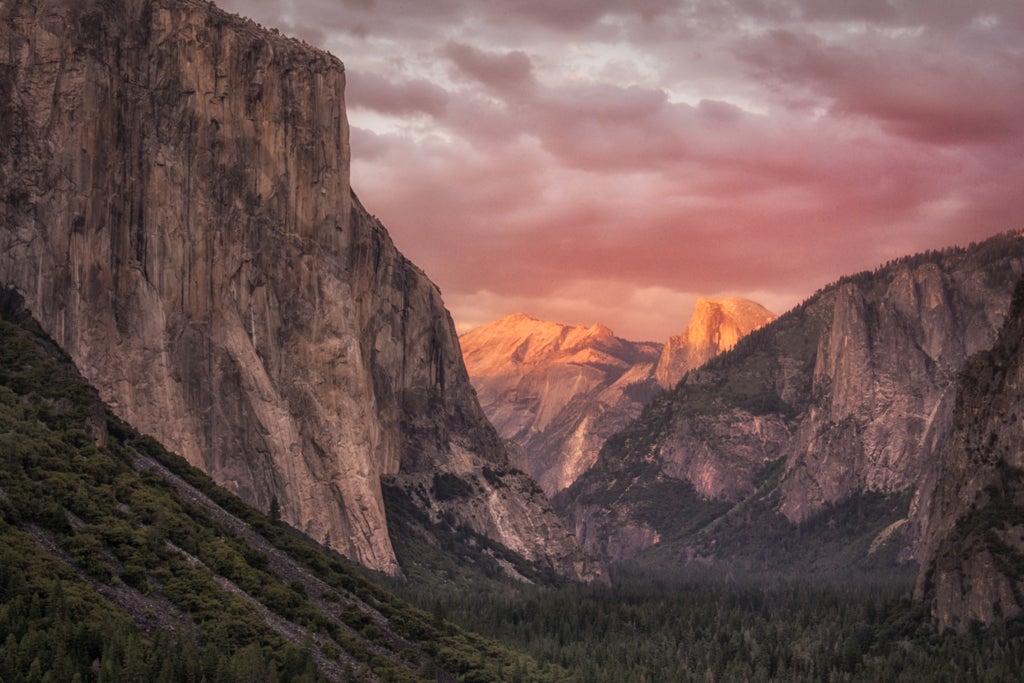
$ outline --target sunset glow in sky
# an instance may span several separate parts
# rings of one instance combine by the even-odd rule
[[[514,311],[567,324],[603,322],[624,338],[660,341],[683,330],[696,296],[747,296],[780,313],[834,279],[909,253],[979,240],[1004,230],[1024,228],[1024,2],[1015,0],[217,0],[220,6],[328,50],[345,62],[355,190],[369,210],[383,220],[398,247],[438,284],[461,332]]]

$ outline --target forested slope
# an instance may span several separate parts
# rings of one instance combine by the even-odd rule
[[[0,571],[0,681],[108,681],[408,681],[507,681],[515,670],[523,680],[562,680],[557,667],[540,672],[532,661],[409,606],[366,580],[341,558],[241,502],[149,437],[141,436],[110,413],[63,353],[32,324],[17,296],[4,291],[0,324]]]

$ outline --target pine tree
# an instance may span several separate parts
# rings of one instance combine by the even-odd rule
[[[279,502],[275,493],[271,498],[268,514],[270,521],[276,525],[281,523],[281,512]]]

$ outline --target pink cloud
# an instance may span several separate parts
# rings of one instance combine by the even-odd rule
[[[459,70],[469,77],[497,90],[517,90],[533,85],[532,63],[528,55],[520,50],[502,54],[493,54],[463,43],[451,41],[443,47],[442,54],[452,61]]]
[[[1019,137],[1024,130],[1019,113],[1024,102],[1024,57],[1005,55],[992,60],[972,60],[915,44],[907,50],[906,40],[865,39],[855,50],[844,44],[829,44],[816,36],[785,30],[776,30],[750,43],[740,52],[756,73],[775,82],[782,88],[806,88],[824,99],[833,115],[866,117],[877,121],[895,135],[938,144],[967,144]]]
[[[346,98],[350,107],[361,107],[385,114],[398,115],[426,114],[437,117],[444,113],[450,98],[445,90],[423,79],[394,83],[377,74],[371,73],[356,73],[347,75],[346,90]]]
[[[829,281],[910,252],[974,240],[1024,224],[1024,124],[1019,114],[1024,108],[1024,5],[1017,0],[947,3],[930,0],[819,0],[710,2],[571,0],[424,1],[228,0],[223,3],[297,35],[314,36],[346,61],[355,189],[369,209],[383,219],[399,247],[440,285],[456,319],[480,322],[517,310],[566,322],[604,322],[625,337],[659,339],[680,331],[686,306],[698,294],[757,295],[776,308],[795,303]]]
[[[487,8],[487,14],[491,21],[500,22],[507,22],[511,19],[541,28],[562,31],[579,31],[593,25],[603,18],[611,16],[635,16],[649,21],[673,9],[676,4],[671,0],[635,0],[631,2],[622,2],[618,0],[562,0],[558,2],[547,0],[496,0],[485,4]]]

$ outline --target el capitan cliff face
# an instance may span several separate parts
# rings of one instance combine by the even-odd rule
[[[123,0],[111,2],[5,2],[0,9],[0,125],[8,137],[0,150],[0,185],[3,189],[0,279],[20,291],[32,313],[121,416],[204,469],[219,482],[265,510],[276,495],[285,520],[372,568],[398,571],[386,524],[380,479],[412,483],[429,471],[471,477],[484,466],[511,479],[504,449],[476,403],[463,366],[454,330],[437,288],[395,249],[385,230],[351,195],[343,65],[333,57],[194,0]],[[544,505],[525,504],[493,491],[484,480],[482,502],[457,520],[534,560],[547,562],[562,573],[582,577],[594,569]]]

